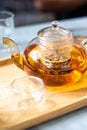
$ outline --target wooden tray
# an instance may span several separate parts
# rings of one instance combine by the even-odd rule
[[[42,104],[35,109],[29,109],[29,108],[25,110],[26,109],[15,109],[15,104],[13,100],[13,102],[10,106],[9,105],[3,105],[3,103],[1,108],[0,106],[0,130],[21,130],[26,128],[31,127],[42,122],[52,119],[59,116],[77,109],[87,105],[87,73],[80,82],[79,80],[79,84],[77,83],[74,85],[70,85],[59,87],[50,87],[46,86],[46,87],[48,98],[44,104]],[[4,84],[5,86],[9,88],[12,81],[18,77],[26,75],[26,73],[14,65],[10,59],[4,59],[0,61],[0,83]],[[8,102],[8,99],[4,99],[7,101]]]

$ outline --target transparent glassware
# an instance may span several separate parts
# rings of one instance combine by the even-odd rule
[[[38,78],[33,76],[23,76],[25,77],[21,77],[19,78],[14,80],[11,84],[11,88],[13,93],[15,97],[15,99],[17,103],[19,108],[23,109],[30,108],[35,108],[41,104],[43,104],[45,101],[47,97],[46,98],[47,94],[46,96],[46,90],[44,85],[41,79]]]
[[[14,14],[12,12],[6,11],[0,11],[0,50],[1,54],[0,52],[0,58],[4,58],[5,57],[10,56],[9,49],[8,50],[7,46],[3,45],[3,37],[7,37],[12,39],[15,40],[15,35],[14,28],[15,30],[14,19]]]
[[[51,25],[51,26],[44,28],[37,33],[37,37],[31,40],[25,49],[23,53],[20,52],[19,48],[16,43],[16,42],[8,38],[3,38],[3,44],[7,45],[10,49],[11,53],[11,58],[16,65],[21,69],[23,70],[29,75],[35,76],[42,79],[45,85],[46,84],[48,86],[62,86],[72,84],[74,84],[79,81],[84,76],[87,71],[87,56],[86,49],[87,39],[84,37],[77,37],[70,31],[66,29],[59,25],[58,21],[53,21]]]

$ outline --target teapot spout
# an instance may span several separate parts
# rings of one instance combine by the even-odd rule
[[[12,40],[8,38],[4,37],[3,38],[3,44],[7,45],[10,49],[11,57],[12,61],[20,68],[23,69],[23,59],[24,59],[22,54],[20,54],[20,52],[16,43]]]

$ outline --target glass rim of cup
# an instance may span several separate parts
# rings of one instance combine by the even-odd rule
[[[27,76],[21,76],[13,80],[10,85],[11,89],[15,90],[20,93],[22,93],[24,92],[19,89],[14,87],[14,83],[19,80],[26,78],[34,82],[33,80],[36,80],[37,81],[39,86],[37,87],[39,88],[34,88],[33,92],[34,91],[38,91],[41,90],[45,88],[45,86],[43,82],[40,78],[33,76],[29,76],[31,75]],[[29,90],[32,92],[32,89]]]
[[[0,21],[9,20],[7,19],[14,18],[14,13],[10,11],[0,11]],[[2,18],[1,19],[1,15],[4,15],[2,14],[10,15],[8,17]]]

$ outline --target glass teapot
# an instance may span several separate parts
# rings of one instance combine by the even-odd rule
[[[3,40],[3,44],[9,45],[7,46],[10,47],[11,53],[11,58],[16,65],[20,68],[27,72],[30,76],[31,75],[41,78],[46,85],[58,85],[56,86],[70,84],[77,82],[85,73],[87,69],[87,54],[84,46],[86,45],[87,41],[84,37],[79,37],[77,38],[73,36],[72,32],[58,25],[60,24],[56,21],[53,21],[51,26],[50,26],[39,31],[37,37],[30,41],[28,46],[25,49],[25,50],[23,54],[21,54],[16,44],[13,40],[4,37]]]

